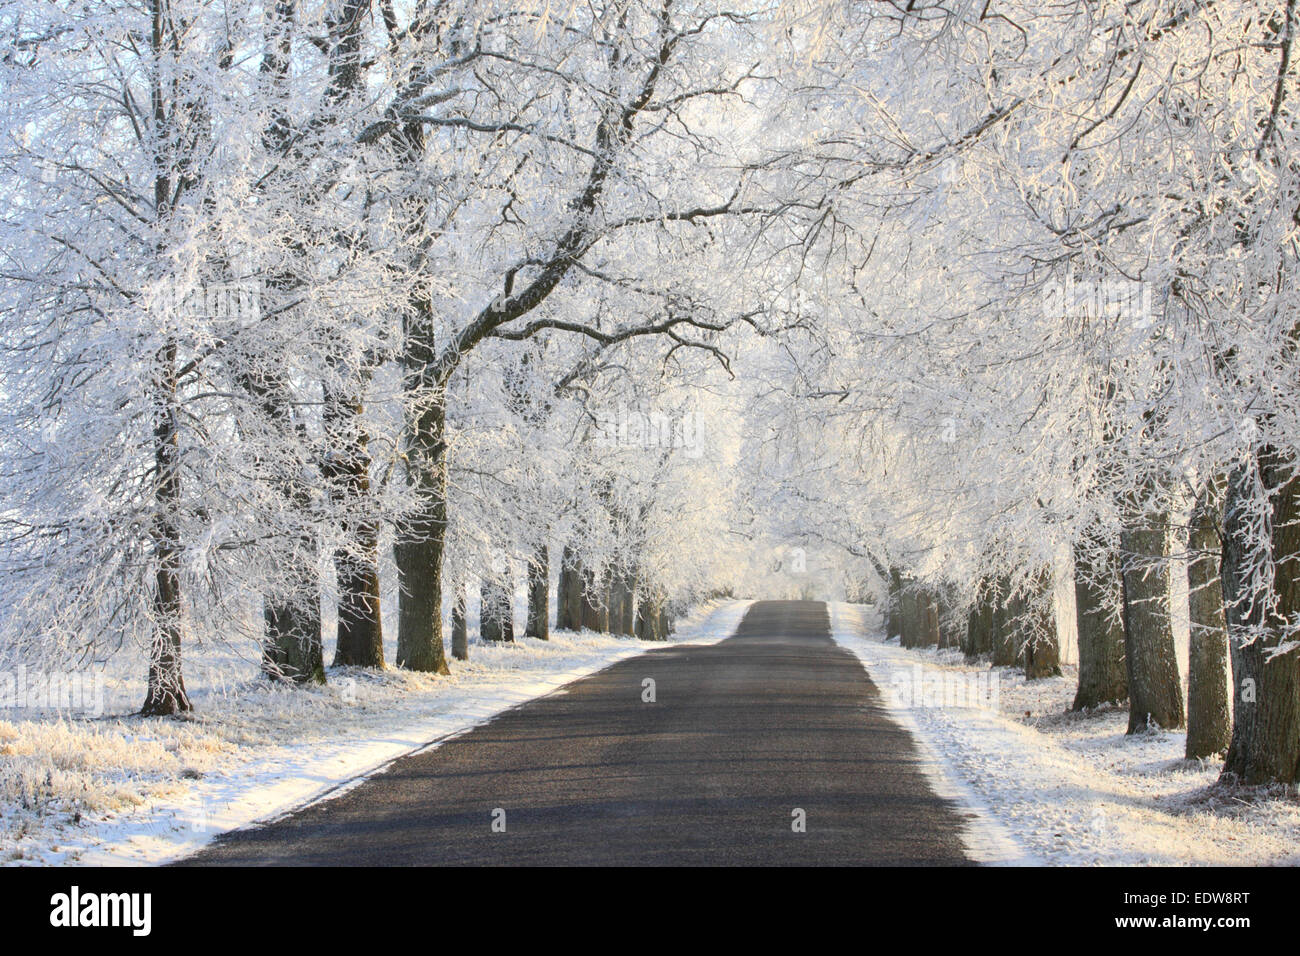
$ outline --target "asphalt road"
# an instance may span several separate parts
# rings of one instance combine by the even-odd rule
[[[936,796],[917,766],[913,741],[887,715],[878,692],[855,657],[831,641],[826,606],[815,602],[757,602],[732,637],[712,646],[672,645],[632,658],[515,709],[434,749],[399,760],[387,770],[343,794],[268,825],[227,835],[184,864],[239,865],[947,865],[967,863],[958,834],[962,818],[956,807]],[[655,702],[643,701],[646,678],[654,680]]]

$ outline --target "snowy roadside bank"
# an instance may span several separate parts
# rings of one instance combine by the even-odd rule
[[[0,720],[0,862],[8,864],[152,865],[191,854],[218,834],[278,815],[331,794],[406,754],[462,733],[503,711],[622,660],[664,645],[593,633],[556,632],[550,641],[522,639],[508,645],[474,644],[471,661],[457,664],[450,678],[390,670],[331,669],[329,685],[319,688],[282,688],[251,680],[241,687],[200,697],[194,719],[178,721],[133,718]],[[750,602],[727,602],[699,607],[679,622],[672,643],[713,643],[732,635]]]
[[[941,790],[975,814],[968,841],[973,858],[986,862],[1021,863],[1036,861],[1051,865],[1292,865],[1300,862],[1300,804],[1286,798],[1244,803],[1207,796],[1206,789],[1218,776],[1220,763],[1184,761],[1185,734],[1175,732],[1126,737],[1127,714],[1121,708],[1082,716],[1067,713],[1075,690],[1074,667],[1064,666],[1062,677],[1028,682],[1017,669],[966,663],[957,650],[906,650],[884,641],[877,612],[861,605],[831,604],[834,640],[858,656],[895,715],[932,759],[927,769]],[[1006,840],[1021,848],[1019,859]]]

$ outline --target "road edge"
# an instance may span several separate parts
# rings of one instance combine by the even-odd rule
[[[933,743],[908,710],[890,697],[872,674],[869,659],[863,655],[880,642],[867,636],[862,606],[828,601],[827,606],[832,640],[856,657],[881,693],[882,703],[890,718],[910,736],[917,750],[920,768],[937,795],[956,804],[962,815],[961,839],[968,855],[979,864],[995,866],[1040,866],[1045,865],[1017,841],[1009,829],[934,747]]]
[[[489,723],[512,710],[566,691],[569,686],[625,661],[669,646],[706,645],[717,643],[732,636],[754,602],[750,600],[728,600],[707,609],[701,618],[661,642],[636,642],[637,653],[613,656],[599,666],[582,672],[568,671],[569,679],[546,691],[523,700],[513,701],[493,712],[475,716],[453,730],[429,740],[421,741],[398,753],[389,755],[365,769],[324,785],[314,793],[235,826],[216,829],[206,834],[202,842],[155,861],[150,865],[165,866],[181,862],[199,854],[226,835],[267,826],[308,808],[339,798],[382,773],[400,760],[435,749],[443,744]]]

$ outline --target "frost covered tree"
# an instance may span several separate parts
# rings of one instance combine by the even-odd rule
[[[196,635],[253,638],[267,677],[303,683],[325,679],[325,621],[336,621],[334,665],[385,666],[382,601],[396,599],[396,665],[445,674],[444,615],[465,658],[475,593],[488,639],[508,634],[522,584],[525,636],[583,625],[662,640],[680,603],[728,590],[801,595],[871,592],[887,604],[889,631],[913,646],[954,645],[1037,678],[1057,673],[1063,630],[1078,627],[1077,711],[1129,702],[1131,732],[1188,725],[1189,756],[1228,751],[1224,781],[1294,782],[1300,769],[1297,555],[1296,155],[1292,3],[1151,0],[741,4],[724,0],[614,0],[592,4],[361,0],[152,0],[90,4],[10,0],[0,6],[5,29],[0,389],[0,569],[5,649],[63,659],[131,644],[149,660],[148,714],[187,710],[180,650]],[[1178,672],[1173,581],[1187,578],[1191,627],[1187,687]],[[1072,566],[1075,622],[1052,617],[1053,588]]]

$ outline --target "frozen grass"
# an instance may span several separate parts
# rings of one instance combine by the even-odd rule
[[[1061,677],[1027,682],[1019,670],[968,664],[958,650],[905,650],[884,641],[877,613],[866,607],[842,604],[831,607],[836,640],[857,654],[896,714],[938,759],[941,781],[965,799],[977,816],[1020,844],[1024,861],[1085,865],[1294,865],[1300,862],[1300,802],[1291,794],[1214,788],[1221,762],[1184,760],[1185,733],[1167,732],[1126,736],[1127,711],[1119,707],[1083,714],[1068,714],[1077,682],[1074,665],[1065,666]],[[996,677],[997,707],[953,706],[938,693],[930,700],[913,692],[917,686],[936,688],[946,678],[951,686],[968,688]]]
[[[0,723],[0,860],[7,863],[151,864],[192,853],[216,834],[279,814],[324,795],[404,754],[467,729],[512,706],[541,695],[617,661],[661,645],[588,632],[558,632],[547,642],[523,638],[511,644],[472,644],[470,662],[456,662],[450,678],[394,670],[330,669],[328,686],[296,688],[273,685],[253,677],[248,655],[227,648],[199,658],[190,675],[214,675],[208,682],[190,680],[197,713],[185,720],[144,719],[128,714],[140,691],[125,676],[110,682],[110,712],[92,720],[47,713]],[[731,635],[748,605],[745,601],[699,607],[680,622],[673,641],[713,642]],[[237,659],[218,667],[217,653],[234,654],[245,663],[242,680]]]

